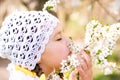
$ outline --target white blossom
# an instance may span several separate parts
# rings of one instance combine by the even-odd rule
[[[55,69],[54,71],[50,73],[46,80],[62,80],[58,74],[56,74]]]
[[[62,73],[69,72],[71,72],[71,69],[75,69],[76,67],[80,65],[80,63],[77,57],[77,54],[73,54],[67,57],[69,58],[67,60],[63,60],[61,63],[62,67],[60,68]]]
[[[110,74],[115,70],[117,66],[116,63],[110,62],[109,63],[107,59],[106,58],[110,55],[112,55],[113,50],[115,46],[116,42],[120,36],[120,23],[115,24],[111,25],[110,26],[106,25],[105,26],[100,23],[100,22],[96,20],[92,20],[91,22],[87,24],[86,29],[85,41],[83,45],[76,43],[78,42],[71,41],[70,46],[69,44],[69,48],[72,53],[67,59],[62,61],[61,63],[61,67],[59,71],[59,73],[63,73],[63,74],[67,72],[70,74],[73,70],[75,70],[76,67],[80,65],[80,62],[77,57],[77,53],[80,53],[80,50],[83,49],[86,51],[89,51],[92,57],[92,60],[94,65],[98,65],[101,71],[102,70],[103,70],[105,75]],[[56,78],[53,80],[61,80],[57,78],[60,78],[60,76],[58,73],[57,75],[55,71],[52,73],[52,77]],[[65,78],[65,76],[62,77]],[[50,80],[52,80],[51,78]]]
[[[112,55],[113,50],[115,46],[116,42],[120,36],[120,23],[115,24],[108,26],[110,25],[105,25],[105,26],[101,24],[96,20],[94,20],[92,21],[91,22],[87,24],[86,30],[85,41],[85,45],[87,45],[87,48],[86,49],[90,51],[91,55],[92,55],[93,61],[97,66],[99,63],[100,69],[101,67],[103,71],[104,69],[104,73],[107,74],[109,74],[105,72],[108,71],[110,72],[108,73],[112,73],[112,70],[114,70],[115,66],[115,63],[108,62],[106,58],[107,57],[110,55]],[[113,67],[114,64],[114,68]]]
[[[50,10],[56,11],[56,7],[58,2],[59,4],[60,0],[48,0],[44,5],[43,11],[46,11],[47,8],[50,8]]]

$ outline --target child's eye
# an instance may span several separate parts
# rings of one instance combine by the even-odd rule
[[[63,39],[62,38],[59,38],[55,41],[59,41]]]

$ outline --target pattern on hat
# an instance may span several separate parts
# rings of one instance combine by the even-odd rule
[[[37,62],[40,61],[41,55],[44,52],[45,46],[48,43],[50,35],[51,35],[57,25],[57,23],[60,21],[57,18],[47,12],[43,11],[23,11],[21,12],[16,12],[11,15],[7,17],[3,23],[2,27],[0,31],[0,56],[10,59],[12,62],[25,68],[29,68],[27,69],[32,70],[34,69]]]

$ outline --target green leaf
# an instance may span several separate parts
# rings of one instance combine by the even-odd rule
[[[92,20],[99,20],[97,18],[93,17],[92,16]]]
[[[92,27],[95,28],[99,25],[97,24],[96,24]]]
[[[70,35],[69,38],[70,39],[72,40],[72,37]]]
[[[47,5],[46,10],[49,10],[53,8],[53,6],[48,6]]]
[[[100,64],[101,62],[100,58],[99,60],[98,58],[98,63],[96,64]]]
[[[110,24],[106,24],[106,26],[110,26]]]
[[[95,54],[100,55],[98,54],[102,53],[102,50],[97,50],[99,51]]]
[[[58,71],[57,69],[55,73],[58,74],[60,73],[60,68]]]

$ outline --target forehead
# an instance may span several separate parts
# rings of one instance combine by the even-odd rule
[[[63,29],[60,23],[58,23],[56,27],[51,36],[51,38],[55,38],[53,37],[58,36],[56,35],[60,33],[64,30]]]
[[[61,24],[59,23],[58,23],[54,31],[55,33],[60,32],[64,31],[63,30],[63,28]]]

